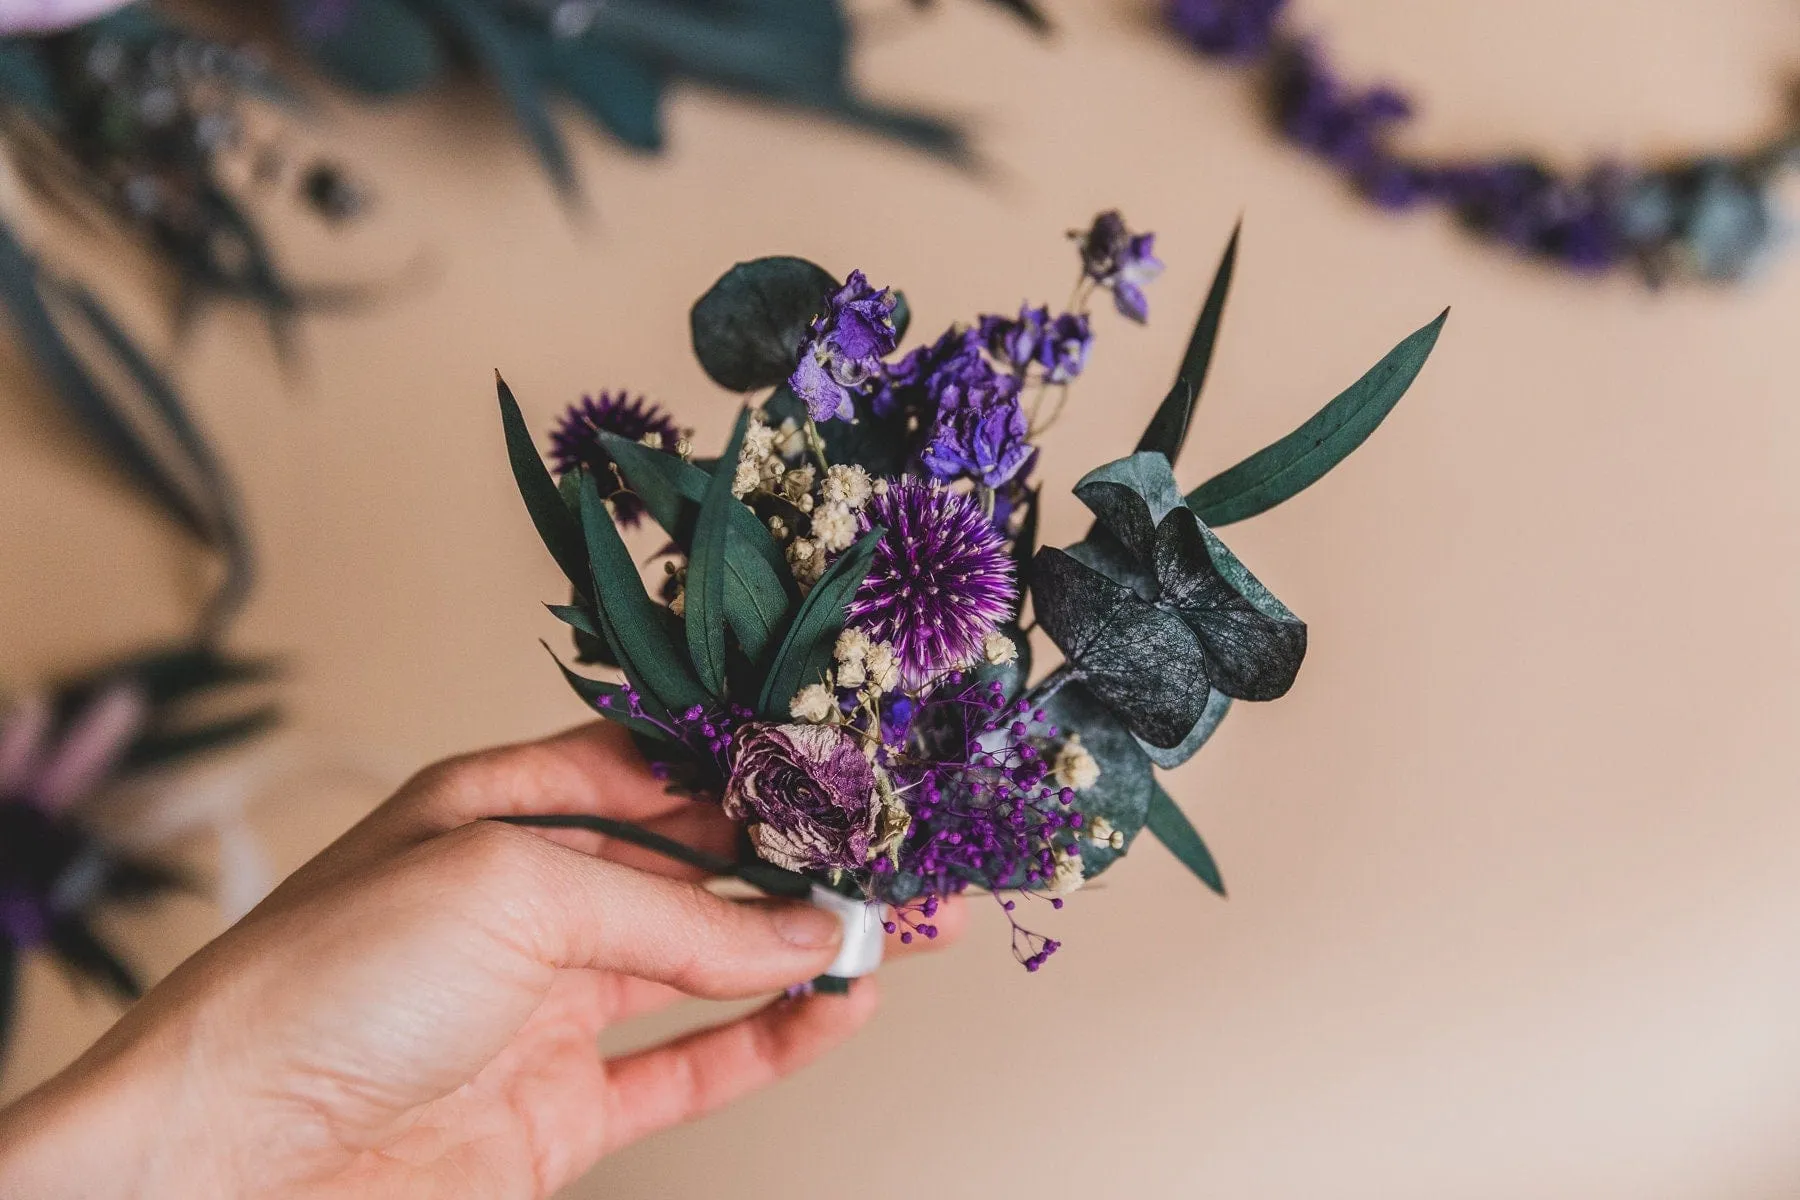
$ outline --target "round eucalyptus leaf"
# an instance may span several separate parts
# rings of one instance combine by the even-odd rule
[[[783,383],[792,373],[812,319],[823,310],[827,296],[838,287],[838,280],[816,264],[796,257],[776,256],[739,263],[724,274],[692,307],[691,326],[694,351],[704,370],[714,381],[732,391],[746,392]]]

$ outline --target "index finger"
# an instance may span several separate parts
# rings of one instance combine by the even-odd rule
[[[440,762],[424,769],[343,838],[329,855],[344,867],[392,854],[450,830],[484,818],[569,813],[606,816],[647,826],[701,849],[727,855],[734,845],[735,829],[715,805],[669,793],[637,751],[627,731],[608,721],[594,721],[545,739],[486,750]],[[693,872],[664,858],[587,833],[540,830],[536,833],[575,848],[664,874],[693,878]]]

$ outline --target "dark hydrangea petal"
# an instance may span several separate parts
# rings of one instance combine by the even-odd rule
[[[611,468],[612,458],[603,445],[600,435],[607,432],[636,443],[654,435],[661,449],[672,454],[677,449],[680,434],[672,419],[657,405],[626,393],[602,391],[596,396],[586,396],[566,411],[551,434],[553,467],[558,477],[586,468],[593,477],[603,499],[611,500],[616,520],[627,528],[637,525],[643,510],[637,496],[621,488]]]

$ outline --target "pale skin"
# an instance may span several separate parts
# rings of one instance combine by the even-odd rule
[[[841,938],[837,919],[802,904],[728,901],[701,888],[683,867],[589,834],[531,831],[481,818],[522,813],[589,812],[635,821],[694,845],[725,852],[734,832],[715,806],[666,794],[615,727],[598,723],[543,741],[479,753],[433,766],[294,875],[249,916],[172,973],[72,1067],[0,1114],[0,1197],[66,1198],[497,1198],[547,1198],[610,1152],[661,1129],[698,1117],[790,1074],[851,1036],[876,1010],[875,980],[859,980],[847,997],[778,998],[746,1017],[641,1051],[607,1059],[596,1045],[601,1029],[691,996],[730,1000],[769,995],[820,973]],[[964,911],[951,903],[936,916],[942,942],[962,927]]]

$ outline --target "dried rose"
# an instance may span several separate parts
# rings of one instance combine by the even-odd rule
[[[791,870],[855,869],[866,866],[876,834],[881,810],[873,769],[854,735],[838,725],[755,725],[740,730],[737,756],[724,794],[724,812],[735,820],[749,821],[751,841],[761,858]]]

